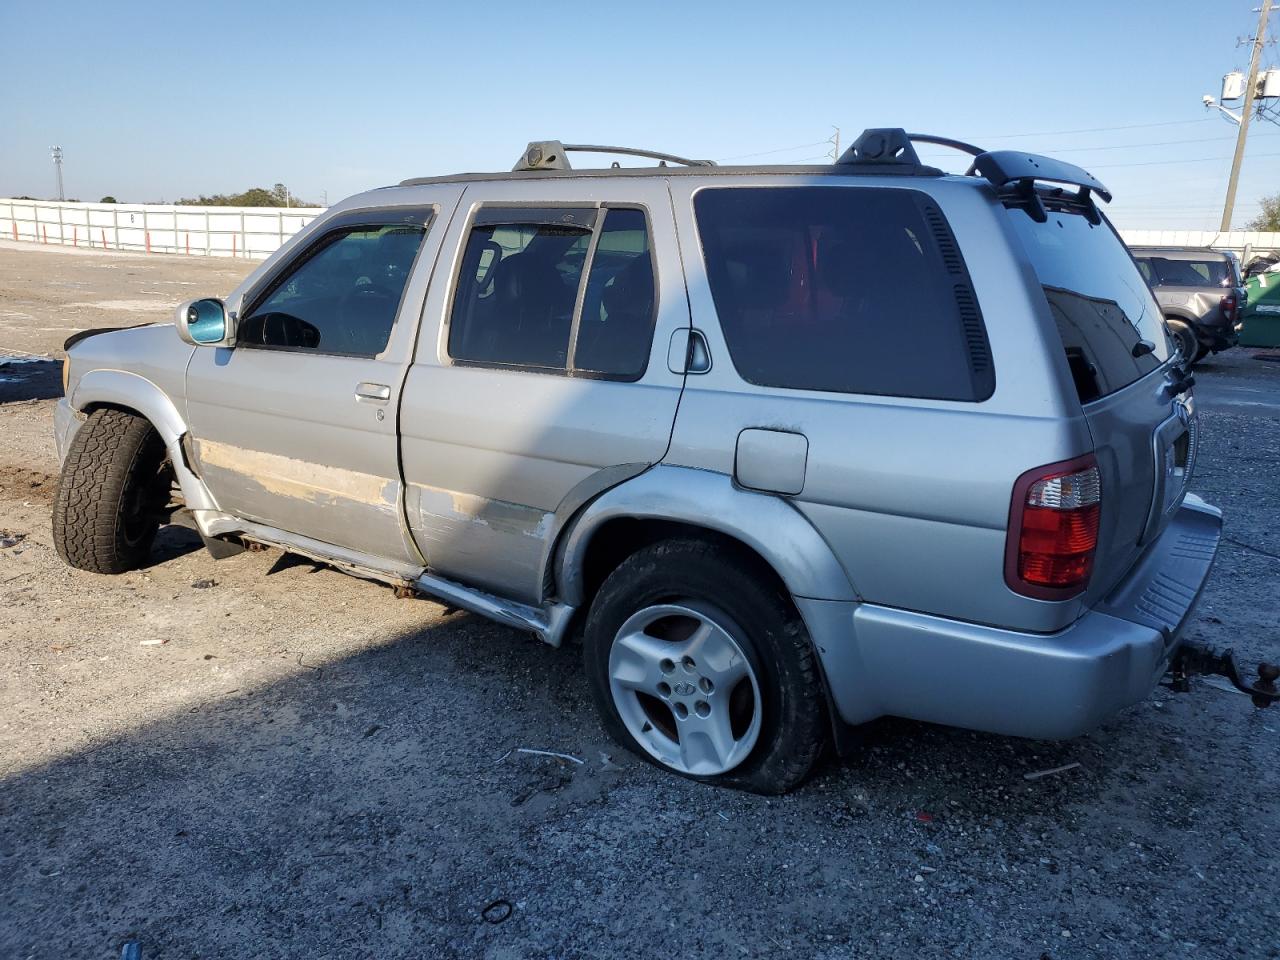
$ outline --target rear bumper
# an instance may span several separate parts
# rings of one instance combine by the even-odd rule
[[[1190,494],[1165,530],[1112,593],[1065,630],[1052,634],[1021,633],[867,604],[800,599],[796,601],[816,643],[837,712],[846,723],[861,723],[886,714],[1004,734],[1049,739],[1067,738],[1089,731],[1117,710],[1146,698],[1166,668],[1210,572],[1221,534],[1221,512]]]

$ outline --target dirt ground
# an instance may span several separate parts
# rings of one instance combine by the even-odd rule
[[[709,788],[666,775],[607,741],[593,715],[575,647],[555,651],[511,630],[271,551],[214,562],[186,530],[165,530],[151,568],[115,578],[67,570],[51,547],[50,508],[56,469],[50,418],[60,384],[54,362],[0,364],[0,955],[16,958],[110,958],[135,939],[147,958],[233,957],[955,957],[959,958],[1280,957],[1278,710],[1256,711],[1243,695],[1200,681],[1189,696],[1159,690],[1091,735],[1063,743],[1032,742],[892,720],[872,725],[856,758],[830,763],[801,791],[776,800]],[[1280,364],[1234,350],[1197,370],[1205,423],[1195,489],[1227,511],[1227,539],[1190,634],[1236,648],[1245,660],[1280,659]],[[227,292],[253,265],[228,261],[58,252],[0,243],[0,354],[57,356],[61,340],[75,329],[163,319],[179,298]],[[582,764],[519,751],[519,747],[571,754]],[[1070,764],[1079,766],[1032,780],[1025,775]]]

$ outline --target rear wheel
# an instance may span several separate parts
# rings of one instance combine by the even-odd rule
[[[1191,327],[1181,320],[1167,319],[1166,323],[1177,344],[1187,366],[1193,365],[1202,355],[1200,343],[1194,331]]]
[[[164,442],[146,419],[117,409],[101,409],[91,414],[74,436],[63,465],[53,509],[53,536],[58,555],[70,566],[96,573],[115,574],[138,568],[146,562],[169,499],[171,483]]]
[[[825,703],[811,641],[782,588],[757,565],[727,549],[695,539],[659,543],[633,554],[606,579],[591,606],[586,627],[584,657],[592,693],[606,728],[615,738],[646,759],[684,776],[765,793],[782,793],[799,784],[811,771],[826,743]]]

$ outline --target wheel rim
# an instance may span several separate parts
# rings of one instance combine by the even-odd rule
[[[126,493],[122,514],[122,531],[125,542],[130,546],[136,546],[154,532],[153,528],[157,525],[169,496],[169,487],[164,462],[156,475],[137,479]]]
[[[1180,347],[1180,351],[1187,362],[1194,361],[1199,348],[1198,340],[1192,330],[1184,325],[1180,325],[1175,331]]]
[[[755,673],[736,635],[741,633],[729,618],[714,608],[690,602],[649,606],[629,618],[618,631],[611,648],[608,667],[611,694],[621,720],[635,740],[658,761],[676,771],[703,776],[722,774],[744,761],[758,740],[761,724],[761,694]]]

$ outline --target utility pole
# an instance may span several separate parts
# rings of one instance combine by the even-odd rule
[[[1253,42],[1253,46],[1238,134],[1220,229],[1225,232],[1230,230],[1236,197],[1239,176],[1243,161],[1249,126],[1255,98],[1260,60],[1265,43],[1265,37],[1269,16],[1272,10],[1273,0],[1262,0],[1261,12],[1258,26]]]
[[[52,157],[56,171],[57,197],[60,202],[65,200],[62,168],[63,158],[63,149],[59,146],[54,146],[50,148]]]
[[[833,163],[839,160],[840,152],[840,128],[834,125],[834,133],[833,137],[829,138],[828,142],[833,144],[833,148],[829,155]]]

